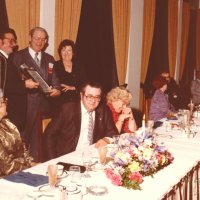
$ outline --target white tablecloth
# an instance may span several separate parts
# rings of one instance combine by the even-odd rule
[[[144,181],[141,185],[142,189],[141,191],[135,190],[129,190],[125,188],[112,185],[110,181],[103,172],[92,172],[92,176],[90,179],[90,183],[106,186],[108,189],[108,194],[100,198],[106,200],[118,199],[135,200],[155,200],[162,199],[172,188],[175,185],[194,167],[197,165],[200,160],[200,131],[196,134],[194,138],[188,138],[182,134],[180,130],[176,129],[173,129],[167,132],[164,127],[160,127],[154,131],[158,134],[157,139],[159,143],[164,143],[168,148],[175,158],[172,164],[159,171],[152,177],[145,177]],[[14,200],[29,199],[26,194],[32,191],[36,188],[23,183],[17,183],[3,179],[0,179],[0,199],[5,200]],[[38,174],[46,176],[46,172],[47,166],[51,163],[56,163],[60,161],[65,162],[77,164],[81,164],[81,155],[83,151],[79,150],[50,161],[41,164],[24,171],[34,174]],[[90,199],[89,195],[85,195],[82,199],[86,200]],[[50,197],[41,197],[37,199],[53,199],[55,199]],[[88,148],[94,149],[92,151],[97,153],[93,145]],[[64,180],[59,184],[65,184]]]

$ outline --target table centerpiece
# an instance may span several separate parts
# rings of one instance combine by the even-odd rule
[[[138,135],[128,134],[127,133],[120,136],[119,143],[118,143],[120,147],[118,151],[111,155],[112,159],[108,162],[105,169],[106,175],[112,182],[114,185],[121,186],[125,187],[129,189],[141,190],[142,189],[140,185],[143,181],[143,176],[152,176],[159,170],[170,164],[174,159],[173,157],[166,147],[162,145],[158,145],[155,140],[153,136],[147,133]]]

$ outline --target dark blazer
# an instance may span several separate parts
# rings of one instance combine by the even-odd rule
[[[24,131],[25,126],[26,110],[26,105],[27,99],[25,86],[24,81],[22,81],[21,75],[19,71],[12,61],[12,56],[10,56],[8,60],[8,64],[6,81],[5,90],[5,95],[7,99],[8,97],[8,106],[7,104],[8,117],[11,121],[12,122],[16,125],[20,132]]]
[[[48,126],[45,132],[43,137],[44,157],[44,161],[54,158],[58,157],[71,152],[75,150],[79,139],[80,134],[81,122],[81,106],[80,101],[76,102],[70,102],[63,105],[61,110],[55,118],[51,122]],[[97,142],[100,139],[107,137],[111,137],[116,134],[119,134],[114,123],[110,112],[106,105],[99,105],[95,111],[95,123],[93,137],[93,143]]]
[[[26,105],[26,120],[25,129],[22,135],[24,141],[28,149],[29,148],[30,149],[30,153],[36,161],[40,161],[39,149],[40,147],[40,142],[39,138],[41,133],[39,128],[41,119],[44,115],[50,115],[52,110],[51,107],[51,102],[54,98],[49,97],[42,93],[40,89],[38,88],[36,89],[26,89],[27,104]],[[25,48],[15,53],[13,59],[14,64],[17,66],[20,71],[20,66],[25,63],[28,67],[31,67],[35,69],[50,86],[53,86],[53,88],[59,88],[60,86],[59,80],[53,70],[50,70],[50,69],[49,65],[54,64],[54,57],[44,52],[42,52],[41,59],[41,66],[39,67],[31,56],[28,50],[28,48]]]

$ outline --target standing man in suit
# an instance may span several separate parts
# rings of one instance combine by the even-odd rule
[[[7,28],[9,29],[1,30],[0,33],[0,87],[5,93],[5,88],[7,75],[8,67],[8,59],[10,54],[13,53],[13,48],[15,43],[16,45],[16,41],[17,37],[15,31],[13,29]]]
[[[60,95],[59,86],[59,81],[55,74],[53,70],[54,58],[50,55],[44,52],[45,47],[48,41],[48,36],[47,31],[43,28],[39,27],[35,27],[30,31],[29,36],[29,47],[26,48],[15,53],[13,60],[16,66],[20,69],[21,65],[25,64],[29,67],[31,67],[35,69],[48,84],[51,88],[49,91],[48,95],[44,94],[39,88],[39,84],[33,80],[22,75],[22,80],[24,83],[27,95],[26,123],[25,129],[23,134],[23,138],[27,148],[30,152],[34,159],[34,161],[40,161],[39,152],[39,147],[40,139],[41,135],[39,129],[40,131],[41,118],[51,115],[50,102],[52,98]]]
[[[83,85],[81,89],[80,94],[81,100],[74,102],[69,102],[64,104],[60,112],[55,116],[46,129],[43,140],[44,142],[44,159],[47,160],[58,157],[65,154],[69,153],[77,149],[81,149],[91,144],[96,143],[96,147],[106,145],[109,141],[108,137],[118,134],[118,132],[112,119],[112,115],[106,105],[100,104],[102,94],[102,90],[101,86],[97,83],[92,82],[88,82]],[[91,133],[91,129],[90,116],[92,116],[92,135]]]
[[[0,33],[0,87],[2,90],[4,95],[8,100],[7,110],[9,119],[16,125],[20,132],[23,131],[25,124],[25,112],[26,98],[25,93],[24,84],[21,80],[21,77],[19,72],[16,66],[13,65],[12,60],[12,55],[11,55],[16,48],[17,44],[17,38],[16,34],[14,30],[10,28],[6,28],[8,29],[1,30]]]

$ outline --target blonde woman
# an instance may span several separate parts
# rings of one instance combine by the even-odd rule
[[[137,126],[131,109],[129,106],[132,96],[131,94],[126,88],[122,87],[115,87],[117,88],[113,88],[110,92],[109,91],[106,97],[107,101],[107,104],[110,109],[112,113],[112,117],[115,124],[118,130],[119,134],[124,133],[130,133],[134,132],[137,128]]]

